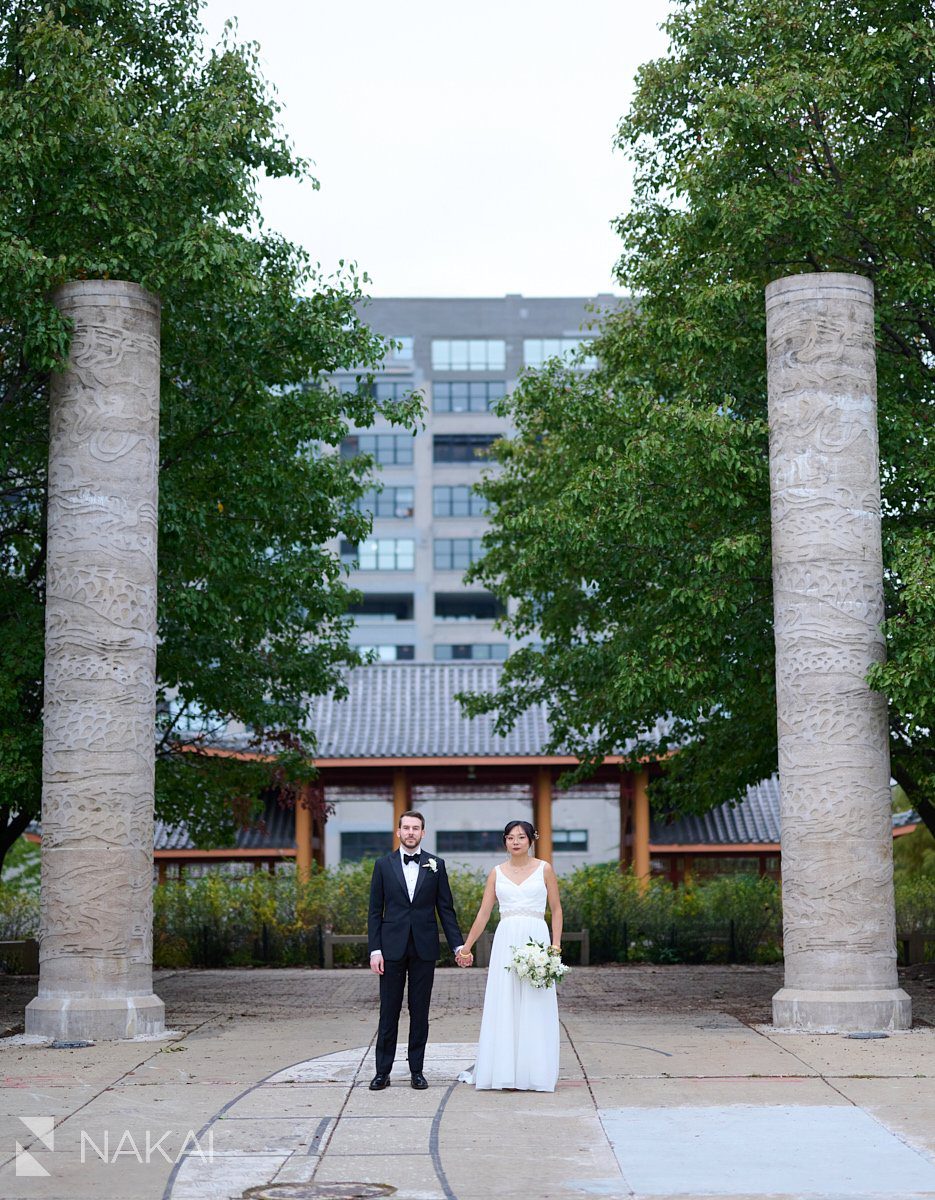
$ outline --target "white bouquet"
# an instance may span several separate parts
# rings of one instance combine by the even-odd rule
[[[530,938],[525,946],[518,946],[513,949],[511,961],[505,969],[512,972],[520,979],[537,988],[547,988],[555,985],[567,972],[569,968],[561,962],[560,952]]]

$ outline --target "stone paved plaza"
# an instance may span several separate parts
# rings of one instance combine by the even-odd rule
[[[376,978],[361,970],[156,971],[155,991],[165,1001],[169,1033],[164,1039],[110,1042],[79,1049],[56,1049],[15,1034],[0,1042],[2,1149],[0,1195],[11,1200],[224,1200],[235,1197],[339,1196],[338,1184],[387,1185],[400,1200],[480,1200],[487,1197],[834,1197],[935,1197],[935,1030],[931,1026],[935,980],[920,969],[900,981],[913,998],[917,1027],[876,1040],[775,1031],[768,1026],[770,996],[782,980],[779,967],[630,966],[576,970],[561,988],[562,1072],[556,1094],[484,1093],[455,1081],[470,1062],[478,1031],[484,971],[438,971],[426,1071],[431,1087],[424,1093],[412,1091],[402,1062],[387,1092],[368,1092],[376,1018]],[[0,981],[0,1013],[7,1029],[16,1028],[37,981],[7,977]]]

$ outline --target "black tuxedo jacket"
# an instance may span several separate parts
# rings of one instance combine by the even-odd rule
[[[377,860],[373,869],[368,920],[368,937],[369,951],[381,950],[385,959],[400,959],[405,958],[410,931],[419,959],[435,961],[439,955],[440,946],[436,913],[440,918],[447,942],[454,952],[463,942],[454,909],[452,895],[443,860],[421,851],[417,879],[413,898],[410,902],[400,854],[397,850]],[[431,869],[430,860],[436,864],[436,870]]]

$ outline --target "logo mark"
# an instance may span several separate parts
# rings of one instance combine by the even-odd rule
[[[15,1145],[15,1173],[17,1177],[49,1177],[50,1173],[18,1140]],[[40,1116],[38,1117],[23,1117],[19,1118],[31,1133],[40,1140],[45,1149],[50,1151],[54,1150],[54,1116]]]

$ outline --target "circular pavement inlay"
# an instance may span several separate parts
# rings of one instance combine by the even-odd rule
[[[336,1114],[359,1087],[365,1089],[374,1069],[372,1047],[358,1046],[299,1061],[259,1080],[224,1105],[197,1134],[200,1139],[224,1129],[229,1152],[213,1154],[208,1164],[202,1150],[184,1152],[175,1165],[161,1200],[192,1200],[209,1195],[239,1197],[243,1200],[367,1200],[396,1195],[397,1188],[386,1183],[313,1183],[320,1164],[314,1158],[327,1152],[324,1130],[332,1126]],[[475,1061],[476,1043],[428,1043],[423,1073],[437,1089],[437,1122],[459,1074]],[[264,1118],[280,1118],[280,1096],[308,1084],[340,1084],[331,1094],[319,1093],[319,1133],[315,1140],[315,1156],[309,1155],[309,1123],[298,1116],[284,1120],[278,1133],[263,1127]],[[442,1192],[450,1194],[431,1135],[426,1150]],[[291,1158],[290,1174],[298,1163],[305,1180],[280,1181],[276,1178]],[[403,1046],[396,1067],[401,1078],[408,1073]],[[374,1170],[391,1177],[392,1167],[378,1167],[374,1158]],[[234,1120],[241,1116],[247,1119],[241,1127]],[[239,1139],[236,1134],[239,1127],[245,1131]]]
[[[318,1185],[305,1183],[271,1183],[264,1186],[250,1188],[242,1193],[243,1200],[370,1200],[374,1198],[391,1196],[398,1190],[391,1185],[367,1183],[335,1183]]]

